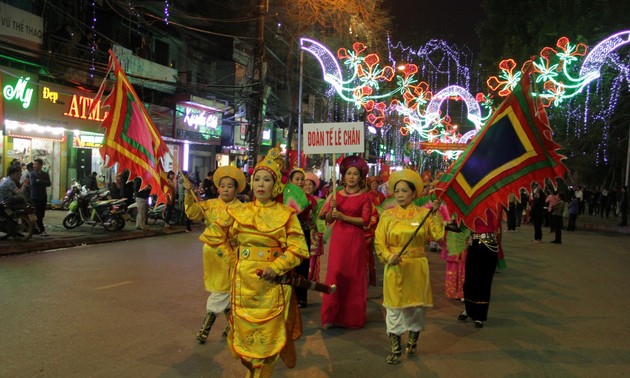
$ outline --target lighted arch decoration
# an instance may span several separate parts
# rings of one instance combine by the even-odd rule
[[[300,38],[301,49],[310,53],[317,59],[322,69],[324,81],[330,83],[339,93],[342,85],[342,74],[341,69],[337,60],[330,50],[320,43],[314,40],[306,38]]]
[[[476,131],[480,129],[482,125],[482,119],[481,108],[475,97],[471,95],[468,90],[460,86],[453,85],[445,88],[433,96],[427,107],[426,111],[425,122],[429,123],[433,122],[439,118],[440,109],[443,102],[452,97],[459,97],[465,102],[468,112],[467,117],[475,126]]]
[[[541,50],[538,57],[523,64],[519,70],[514,59],[505,59],[500,64],[501,73],[488,79],[489,94],[480,93],[475,97],[462,86],[450,86],[439,91],[434,95],[426,82],[417,79],[418,67],[413,64],[406,64],[399,72],[390,65],[382,65],[377,54],[362,55],[366,50],[366,45],[356,42],[351,51],[342,48],[337,51],[337,56],[319,42],[305,38],[300,39],[302,49],[312,54],[318,59],[324,75],[324,80],[332,85],[336,92],[345,100],[365,109],[368,122],[377,127],[383,127],[388,112],[396,112],[403,117],[405,126],[398,131],[404,135],[416,131],[422,140],[434,141],[445,135],[447,139],[455,134],[446,132],[449,121],[440,117],[439,110],[443,101],[449,97],[456,96],[464,100],[468,110],[468,119],[475,125],[475,129],[461,137],[460,141],[468,141],[491,115],[494,109],[494,92],[499,98],[508,96],[517,84],[524,71],[531,67],[541,92],[531,94],[541,98],[544,106],[559,106],[564,101],[580,93],[587,85],[601,76],[601,68],[612,53],[620,47],[630,43],[630,31],[624,31],[610,36],[598,44],[587,54],[588,47],[583,43],[572,44],[567,37],[559,37],[555,47],[546,47]],[[344,80],[339,60],[351,71],[350,78]],[[584,57],[578,77],[574,77],[572,66],[580,61]],[[381,84],[387,82],[395,83],[395,87],[381,93]],[[482,116],[482,109],[489,114]]]
[[[630,43],[630,29],[610,36],[596,45],[586,57],[582,64],[580,71],[580,77],[585,77],[587,83],[597,79],[601,76],[601,68],[608,57],[609,54],[621,46]]]

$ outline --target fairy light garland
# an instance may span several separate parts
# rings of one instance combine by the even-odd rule
[[[487,79],[488,93],[470,94],[472,55],[456,49],[442,41],[432,40],[417,50],[392,43],[388,37],[389,60],[392,64],[384,64],[376,54],[367,52],[367,46],[359,42],[354,43],[351,50],[340,48],[335,56],[342,64],[329,57],[333,54],[323,45],[312,40],[301,47],[317,57],[324,72],[324,79],[331,84],[333,92],[350,106],[345,111],[345,119],[356,118],[356,110],[364,109],[367,123],[379,129],[383,145],[393,140],[411,147],[423,142],[448,143],[466,143],[492,114],[502,97],[508,96],[521,79],[524,67],[531,64],[539,91],[531,94],[539,97],[545,107],[560,107],[584,91],[587,105],[592,98],[589,84],[599,78],[602,66],[607,62],[619,72],[610,89],[609,102],[595,104],[595,113],[591,115],[586,105],[581,115],[567,109],[567,120],[582,121],[576,135],[586,135],[589,123],[595,121],[604,123],[601,148],[598,152],[598,161],[607,162],[608,150],[607,140],[610,129],[609,121],[617,104],[622,83],[630,83],[630,65],[627,58],[621,59],[615,52],[620,46],[630,43],[630,30],[612,35],[601,42],[587,54],[589,48],[583,43],[574,44],[566,37],[558,38],[555,47],[544,47],[535,59],[526,62],[520,67],[514,59],[505,59],[499,63],[500,73]],[[462,135],[454,126],[449,116],[451,106],[459,106],[467,111],[467,118],[476,128]],[[459,152],[437,151],[449,158],[455,157]],[[334,108],[329,113],[339,114],[338,104],[332,100]],[[602,93],[599,81],[594,90],[601,99]],[[457,102],[449,101],[445,103],[446,113],[441,112],[444,100],[463,100]],[[406,154],[413,157],[418,149],[410,149]],[[436,92],[446,82],[446,88]],[[582,62],[579,75],[577,67]],[[349,76],[342,75],[342,68]],[[388,156],[397,159],[402,156]]]
[[[91,63],[89,77],[94,79],[95,69],[95,64],[97,49],[96,25],[97,21],[96,14],[96,0],[92,0],[90,4],[91,4],[91,23],[90,27],[91,33],[91,43],[90,47],[91,59]]]
[[[167,26],[169,23],[168,19],[170,15],[169,12],[170,5],[168,0],[165,0],[164,3],[164,21]]]

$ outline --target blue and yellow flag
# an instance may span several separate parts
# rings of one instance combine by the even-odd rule
[[[552,140],[551,131],[545,111],[539,101],[532,98],[530,87],[530,74],[525,74],[510,96],[502,103],[492,117],[478,133],[460,157],[440,179],[436,187],[438,193],[452,212],[457,214],[457,219],[471,228],[478,217],[485,221],[486,210],[493,211],[497,216],[500,206],[506,205],[509,193],[518,195],[520,188],[524,187],[529,191],[532,182],[542,183],[546,178],[553,179],[564,176],[569,171],[561,161],[564,157],[556,152],[561,147]]]

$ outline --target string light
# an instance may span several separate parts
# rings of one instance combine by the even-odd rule
[[[91,0],[91,6],[92,20],[90,28],[91,28],[91,44],[90,49],[91,55],[90,78],[94,78],[95,68],[95,62],[97,50],[96,26],[97,19],[96,16],[96,0]]]
[[[170,5],[168,0],[165,0],[164,5],[164,21],[167,26],[169,23],[168,19],[170,14],[169,13],[169,9]]]
[[[519,70],[515,59],[505,59],[499,64],[500,74],[487,79],[489,94],[480,93],[475,96],[470,94],[472,55],[438,40],[432,40],[417,50],[388,42],[390,64],[383,64],[377,54],[367,53],[367,46],[359,42],[354,43],[351,50],[339,48],[336,58],[321,42],[305,39],[301,40],[302,48],[316,56],[322,68],[325,81],[332,85],[332,92],[349,105],[346,117],[357,117],[350,108],[365,110],[367,123],[380,129],[383,142],[400,142],[402,137],[410,138],[410,144],[401,143],[397,145],[415,146],[414,142],[456,143],[467,142],[494,112],[494,99],[508,96],[521,79],[525,67],[532,66],[538,90],[531,95],[540,97],[544,106],[557,108],[573,99],[601,75],[601,68],[608,61],[620,73],[614,79],[606,106],[600,100],[592,117],[589,113],[591,90],[587,89],[585,106],[581,117],[578,112],[566,111],[567,119],[583,122],[576,135],[585,134],[591,121],[604,122],[601,148],[598,152],[598,161],[607,162],[608,150],[609,120],[617,104],[622,81],[630,84],[630,67],[626,60],[621,59],[614,53],[620,46],[630,43],[630,30],[610,36],[600,43],[587,55],[588,47],[583,43],[572,44],[567,37],[559,37],[555,47],[544,47],[535,59],[525,62]],[[467,114],[467,120],[474,124],[474,129],[462,135],[454,129],[449,116],[452,101],[447,101],[444,115],[441,111],[445,100],[464,100],[457,102]],[[578,77],[573,74],[579,61],[583,61]],[[447,83],[446,87],[433,95],[431,88],[437,88]],[[596,90],[600,99],[602,94],[599,81]],[[341,65],[349,74],[347,79],[342,74]],[[330,109],[333,113],[338,114],[338,109]],[[446,156],[457,156],[449,151]],[[414,155],[413,148],[407,154]],[[395,126],[396,121],[403,125]],[[389,158],[401,158],[397,155]],[[421,81],[418,77],[427,78]]]

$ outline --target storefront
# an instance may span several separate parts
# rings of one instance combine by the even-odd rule
[[[2,67],[2,90],[4,114],[4,129],[2,139],[2,175],[5,175],[9,164],[15,159],[22,163],[26,164],[38,158],[43,160],[43,169],[50,174],[52,184],[48,191],[49,199],[54,202],[59,200],[60,190],[60,183],[63,179],[62,171],[65,164],[66,144],[66,136],[63,127],[46,122],[42,122],[38,117],[39,94],[38,79],[37,74]]]
[[[65,136],[63,158],[63,164],[59,173],[60,182],[60,197],[75,180],[81,182],[93,172],[96,172],[99,186],[103,187],[113,180],[115,172],[106,168],[105,163],[100,154],[99,148],[103,145],[104,134],[100,127],[107,113],[100,106],[96,106],[90,113],[94,95],[92,91],[83,91],[79,89],[41,81],[39,87],[38,123],[63,130]],[[52,197],[53,204],[56,197]]]
[[[226,162],[217,146],[221,146],[222,124],[222,116],[226,104],[191,96],[188,101],[177,101],[175,112],[175,138],[182,147],[182,162],[181,169],[188,172],[201,180],[205,177],[208,172],[214,170],[220,165]],[[227,161],[229,164],[229,155]],[[219,165],[217,160],[221,161]]]

